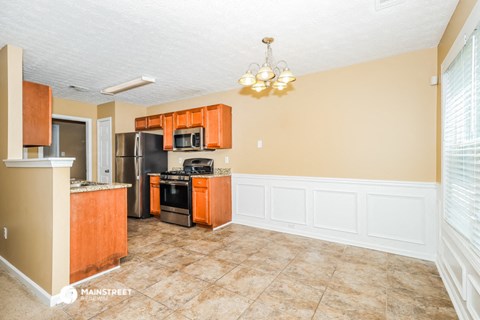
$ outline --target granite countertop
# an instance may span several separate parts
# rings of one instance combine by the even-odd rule
[[[126,183],[102,183],[86,181],[75,181],[71,183],[70,192],[71,193],[77,193],[88,192],[104,190],[116,189],[125,188],[131,187],[133,185]],[[81,185],[79,186],[72,186],[76,183]]]
[[[201,178],[210,178],[214,177],[231,176],[231,168],[215,168],[213,174],[197,175],[196,175],[192,177]],[[155,173],[151,172],[153,173],[148,173],[148,175],[153,176],[160,176],[160,173]],[[181,170],[181,168],[173,168],[173,170]]]

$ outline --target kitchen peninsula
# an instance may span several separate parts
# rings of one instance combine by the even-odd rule
[[[72,181],[71,186],[70,209],[70,283],[73,283],[114,267],[118,266],[121,258],[127,256],[127,188],[132,186],[130,184],[118,183],[108,184],[84,181]]]

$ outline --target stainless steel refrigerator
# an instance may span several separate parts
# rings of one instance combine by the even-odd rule
[[[149,178],[148,173],[153,172],[159,173],[167,170],[167,152],[163,150],[163,136],[139,132],[126,133],[116,134],[115,139],[116,152],[115,171],[115,182],[132,183],[132,187],[127,189],[127,197],[128,217],[146,218],[150,216],[150,205]]]

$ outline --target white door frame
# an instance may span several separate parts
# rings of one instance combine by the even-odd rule
[[[52,119],[65,120],[84,122],[86,125],[86,161],[87,165],[86,172],[86,176],[87,180],[92,181],[92,119],[88,118],[79,117],[56,114],[52,114]]]
[[[110,182],[114,181],[113,180],[113,166],[112,159],[113,153],[112,155],[113,150],[112,143],[112,117],[104,117],[106,118],[97,119],[97,182],[100,178],[100,154],[101,156],[100,148],[100,136],[98,128],[99,128],[99,123],[101,122],[108,121],[110,124],[110,143],[109,141],[110,147],[110,177]]]

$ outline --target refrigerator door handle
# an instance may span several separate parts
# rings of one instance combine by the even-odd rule
[[[138,153],[139,149],[140,135],[138,132],[135,136],[135,143],[134,152],[134,156],[139,156],[139,151]]]
[[[137,156],[137,159],[136,157],[134,162],[135,170],[135,176],[137,181],[140,180],[139,165],[139,160],[140,160]]]

